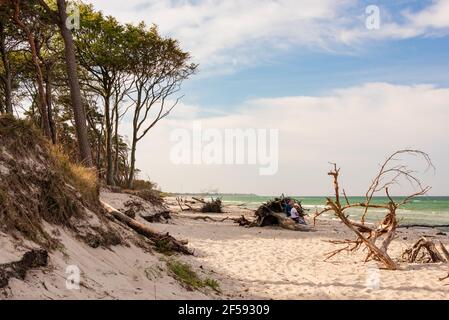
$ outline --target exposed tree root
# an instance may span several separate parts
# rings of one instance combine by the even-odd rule
[[[425,263],[433,263],[446,262],[445,258],[441,255],[436,246],[434,242],[426,239],[428,238],[423,237],[409,249],[405,250],[403,254],[403,259],[410,263],[420,262]]]
[[[16,278],[24,281],[27,272],[31,269],[47,266],[48,262],[48,251],[41,249],[37,249],[25,253],[21,260],[18,261],[0,265],[0,288],[3,288],[7,286],[11,278]]]

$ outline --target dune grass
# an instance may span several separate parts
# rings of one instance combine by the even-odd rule
[[[74,162],[61,150],[60,146],[54,145],[50,145],[51,156],[62,176],[67,180],[66,182],[70,184],[82,194],[85,199],[94,200],[98,199],[99,185],[98,178],[95,170]]]
[[[219,284],[217,280],[212,279],[208,278],[203,280],[197,274],[190,265],[178,261],[173,259],[167,260],[167,265],[170,271],[180,283],[191,289],[199,289],[203,288],[208,287],[218,292],[219,292]]]

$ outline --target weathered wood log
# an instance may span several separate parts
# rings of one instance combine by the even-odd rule
[[[192,199],[203,204],[207,203],[206,202],[205,200],[194,197],[192,197]]]
[[[187,241],[180,241],[176,239],[168,234],[162,234],[157,232],[153,230],[147,226],[129,217],[107,204],[108,203],[101,202],[105,210],[117,220],[123,223],[135,231],[139,234],[144,236],[158,245],[158,243],[164,242],[165,244],[170,250],[188,255],[194,254],[186,247]]]
[[[222,223],[229,220],[234,222],[235,223],[239,224],[239,226],[250,226],[253,222],[248,220],[247,218],[242,215],[240,218],[234,218],[226,217],[222,219],[215,219],[211,217],[207,216],[199,216],[191,217],[188,219],[197,220],[202,220],[206,222],[209,221],[213,222],[217,222]]]
[[[196,217],[191,217],[188,219],[197,220],[202,220],[206,222],[208,221],[215,222],[224,222],[228,220],[232,220],[232,219],[228,217],[221,219],[215,219],[211,217],[207,216],[194,216]]]
[[[40,267],[44,267],[48,265],[48,251],[41,249],[37,249],[26,252],[23,256],[21,260],[14,262],[3,264],[0,265],[0,288],[3,288],[7,286],[11,278],[16,278],[22,280],[24,280],[27,272],[31,269]]]

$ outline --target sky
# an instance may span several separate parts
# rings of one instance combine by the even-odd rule
[[[332,184],[327,174],[330,162],[337,162],[342,169],[341,180],[349,195],[364,195],[379,166],[391,152],[405,148],[420,149],[430,154],[437,170],[424,172],[423,165],[411,158],[410,164],[416,167],[424,184],[432,186],[431,195],[449,195],[449,78],[449,0],[420,1],[412,0],[382,1],[338,0],[216,0],[84,0],[122,22],[156,24],[162,34],[179,40],[181,47],[191,53],[192,61],[199,64],[198,73],[183,84],[181,101],[171,115],[152,130],[139,146],[137,166],[142,170],[141,177],[156,181],[165,192],[194,192],[217,191],[225,193],[251,193],[265,195],[329,195],[332,191]],[[277,171],[270,175],[261,175],[261,164],[179,163],[173,160],[173,151],[177,145],[172,135],[183,130],[194,136],[194,127],[199,125],[207,133],[223,134],[228,130],[278,130],[277,144],[270,144],[267,153],[276,152]],[[402,184],[393,191],[397,194],[407,194],[408,186]],[[131,124],[124,120],[122,130],[129,133]]]

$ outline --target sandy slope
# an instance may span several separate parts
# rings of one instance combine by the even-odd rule
[[[220,283],[222,295],[214,294],[211,290],[202,292],[186,290],[169,275],[162,255],[144,250],[128,240],[129,247],[120,246],[109,249],[93,249],[75,239],[62,230],[59,235],[64,249],[51,254],[50,267],[30,272],[25,281],[11,280],[9,288],[0,292],[0,299],[211,299],[222,298],[269,299],[449,299],[449,280],[442,283],[437,280],[447,273],[447,265],[411,265],[401,264],[401,270],[393,272],[378,269],[377,264],[362,264],[363,255],[341,255],[324,263],[324,254],[336,248],[324,240],[339,239],[351,236],[339,223],[331,221],[320,221],[313,233],[303,233],[271,228],[242,228],[227,222],[206,222],[192,219],[197,214],[177,212],[171,224],[153,224],[152,228],[165,232],[169,232],[176,237],[189,240],[189,247],[195,251],[195,257],[177,257],[193,266],[201,276],[217,279]],[[0,233],[0,263],[18,260],[30,243],[24,243],[18,246],[5,235]],[[399,257],[401,251],[424,234],[436,236],[437,231],[416,229],[411,231],[401,230],[392,248],[392,257]],[[82,272],[82,284],[80,290],[67,290],[65,285],[67,265],[77,265]],[[119,209],[131,196],[104,192],[101,198]],[[246,214],[250,216],[251,212],[242,208],[226,208],[227,213],[214,218]],[[168,199],[172,210],[179,211],[173,200]],[[449,245],[448,236],[436,237]]]

